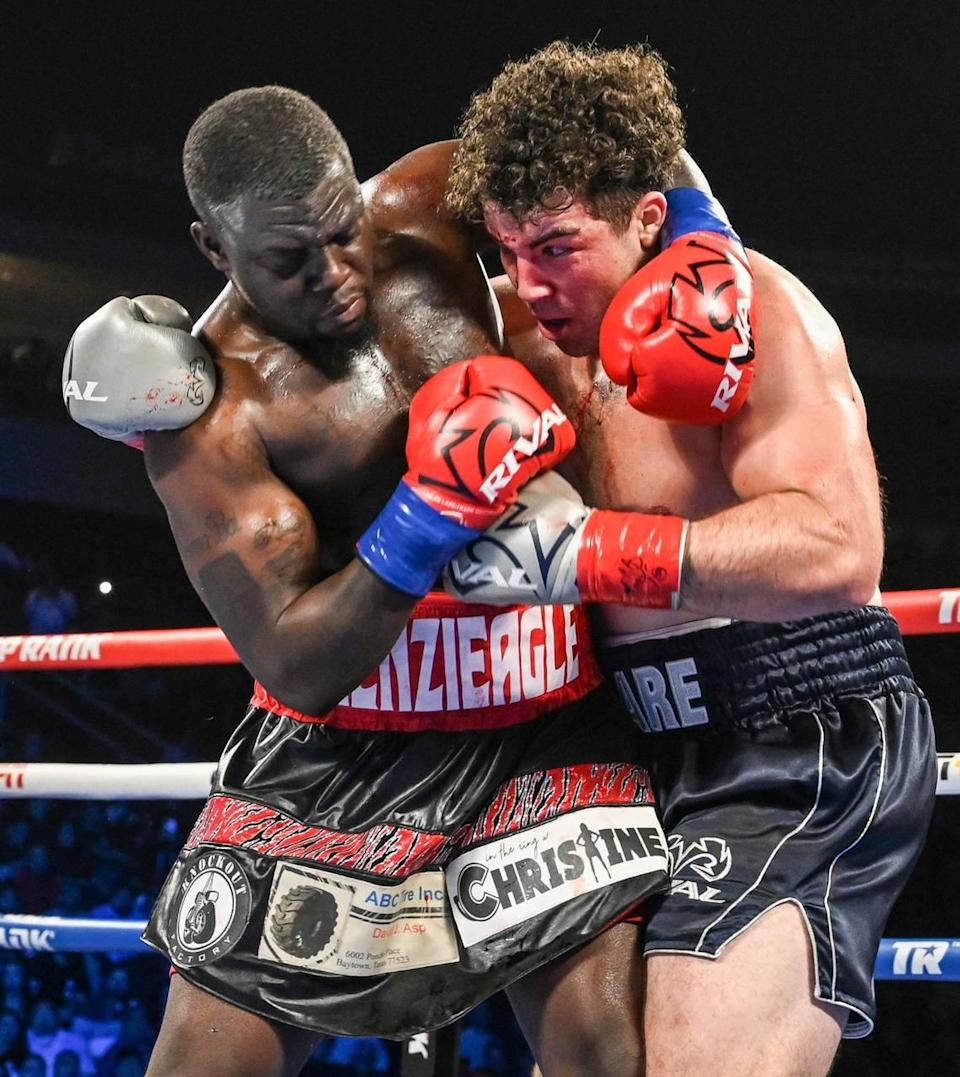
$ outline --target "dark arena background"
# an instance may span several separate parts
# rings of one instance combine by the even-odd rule
[[[884,590],[960,587],[957,404],[960,393],[960,237],[957,207],[960,11],[956,4],[631,2],[594,4],[579,12],[559,4],[251,3],[37,3],[5,5],[0,41],[0,636],[42,630],[29,595],[53,593],[71,631],[207,626],[211,621],[187,581],[138,454],[70,424],[61,401],[60,364],[70,334],[79,321],[115,294],[170,293],[198,317],[222,285],[188,239],[191,214],[179,172],[179,149],[191,120],[212,100],[238,87],[280,82],[313,95],[343,130],[362,179],[421,144],[449,137],[473,90],[487,83],[504,62],[559,37],[611,46],[646,39],[670,62],[688,120],[688,144],[746,243],[796,271],[838,319],[863,396],[888,503]],[[237,666],[4,673],[0,663],[0,759],[12,762],[132,763],[214,760],[248,698],[249,680]],[[3,800],[0,822],[0,912],[142,920],[198,809],[194,801]],[[142,1074],[162,1006],[166,969],[154,955],[47,953],[0,949],[0,1010],[15,1013],[0,1039],[0,1074],[55,1072],[11,1061],[15,1036],[78,1051],[80,1073]],[[878,983],[879,1019],[872,1039],[843,1045],[837,1075],[952,1075],[960,1065],[960,992],[956,942],[941,960],[930,956],[925,980]],[[960,935],[959,799],[941,797],[923,859],[887,925],[890,938],[946,940]],[[960,751],[960,640],[946,633],[909,638],[907,652],[932,703],[940,751]],[[530,1061],[504,999],[498,997],[465,1020],[462,1074],[529,1074]],[[398,1045],[324,1042],[306,1073],[399,1073]]]

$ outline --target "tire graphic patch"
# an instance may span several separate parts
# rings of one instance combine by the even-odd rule
[[[301,885],[293,888],[280,898],[271,916],[269,930],[275,944],[288,953],[301,958],[311,958],[320,953],[330,942],[338,921],[338,908],[335,898],[330,891],[307,885]]]

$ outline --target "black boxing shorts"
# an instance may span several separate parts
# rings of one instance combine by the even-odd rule
[[[574,607],[490,609],[429,595],[379,668],[329,715],[314,718],[286,708],[257,686],[249,711],[223,752],[212,792],[159,896],[143,938],[169,956],[177,971],[201,989],[263,1017],[320,1032],[397,1038],[440,1027],[537,967],[592,938],[646,896],[666,887],[667,852],[645,770],[638,766],[640,734],[613,692],[602,689],[583,611]]]
[[[933,730],[927,702],[913,679],[896,621],[883,607],[864,608],[782,624],[742,623],[609,647],[602,659],[645,737],[643,757],[649,769],[671,855],[672,876],[669,893],[645,905],[645,953],[683,953],[712,958],[767,910],[790,901],[802,911],[814,950],[817,998],[850,1011],[844,1036],[857,1039],[871,1033],[875,1014],[873,969],[885,921],[924,844],[934,804],[936,774]]]

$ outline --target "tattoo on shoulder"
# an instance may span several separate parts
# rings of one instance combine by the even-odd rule
[[[264,601],[261,589],[239,556],[233,552],[228,552],[203,566],[198,573],[198,582],[201,595],[212,604],[219,620],[243,618],[256,621],[264,609]]]
[[[212,545],[209,535],[204,534],[192,540],[185,548],[185,554],[188,556],[196,556],[208,552]]]
[[[238,530],[238,524],[236,519],[228,516],[220,510],[208,513],[204,518],[205,532],[190,541],[185,548],[185,553],[189,556],[195,556],[208,553],[214,545],[224,542],[235,534]]]
[[[208,531],[213,537],[214,541],[223,542],[237,532],[238,526],[236,519],[225,515],[222,511],[217,510],[210,513],[205,517],[205,523]]]
[[[266,562],[265,568],[279,581],[283,583],[289,583],[299,577],[301,570],[302,546],[301,542],[293,542],[277,555]]]

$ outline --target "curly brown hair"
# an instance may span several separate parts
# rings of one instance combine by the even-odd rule
[[[482,220],[484,203],[491,201],[521,219],[538,212],[563,208],[575,198],[584,198],[595,214],[622,230],[626,227],[638,199],[648,191],[662,189],[684,143],[684,121],[664,61],[657,52],[643,45],[607,50],[555,41],[522,61],[508,63],[488,89],[473,96],[457,132],[462,141],[454,159],[447,189],[447,202],[454,211],[472,221]]]

